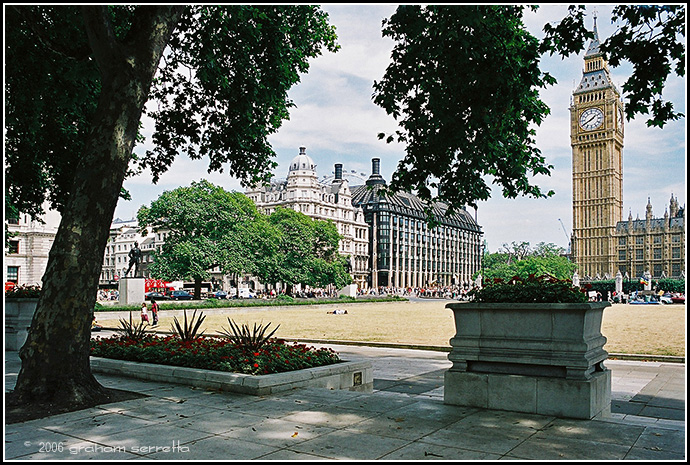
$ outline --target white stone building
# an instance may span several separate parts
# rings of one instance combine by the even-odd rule
[[[343,177],[342,164],[335,164],[335,178],[329,182],[319,182],[314,161],[306,153],[306,147],[300,147],[300,152],[290,163],[287,179],[245,191],[246,195],[262,210],[267,214],[274,212],[278,207],[289,208],[303,213],[313,219],[331,221],[335,224],[338,231],[343,237],[340,242],[339,251],[341,255],[350,257],[351,274],[355,283],[361,288],[367,287],[369,251],[368,225],[364,220],[364,214],[361,208],[352,205],[352,195],[348,181]]]
[[[5,250],[5,263],[3,270],[5,282],[11,282],[17,285],[42,285],[42,279],[46,269],[50,250],[54,241],[62,217],[56,210],[49,210],[47,204],[43,206],[46,212],[42,217],[43,222],[31,219],[28,214],[20,214],[18,218],[7,218],[8,244]]]

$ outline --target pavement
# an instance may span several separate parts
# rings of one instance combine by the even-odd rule
[[[95,376],[104,386],[147,394],[145,398],[102,405],[93,408],[5,426],[5,460],[251,460],[382,460],[399,461],[422,460],[657,460],[686,462],[685,363],[608,360],[605,365],[612,371],[612,414],[605,418],[590,420],[562,419],[548,416],[443,405],[443,374],[451,365],[445,352],[343,345],[317,344],[335,349],[345,361],[369,360],[373,363],[374,389],[369,393],[308,388],[262,397],[220,392],[164,383],[99,374]],[[5,352],[5,392],[13,389],[20,366],[17,352]]]

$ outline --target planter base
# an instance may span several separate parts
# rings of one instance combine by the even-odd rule
[[[561,377],[553,377],[489,373],[480,373],[450,370],[445,373],[444,386],[444,403],[454,405],[529,413],[567,418],[590,419],[609,415],[611,400],[611,372],[607,369],[595,372],[589,379],[583,380],[566,379]]]
[[[90,357],[91,371],[148,380],[161,381],[198,387],[261,396],[303,387],[334,389],[343,389],[355,391],[369,392],[373,391],[373,375],[371,362],[344,362],[318,367],[260,376],[209,370],[117,360],[97,357]]]

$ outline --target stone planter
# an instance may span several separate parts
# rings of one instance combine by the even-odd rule
[[[29,329],[38,303],[38,298],[5,298],[5,351],[18,351],[24,344],[27,338]]]
[[[104,373],[155,381],[159,381],[238,393],[261,396],[282,392],[304,387],[311,388],[341,389],[354,391],[373,392],[373,378],[372,363],[368,361],[352,362],[342,362],[323,366],[266,375],[252,375],[183,367],[170,366],[95,357],[91,357],[90,362],[92,372]]]
[[[577,418],[590,418],[610,412],[610,372],[603,364],[609,354],[603,349],[606,339],[601,333],[603,309],[611,305],[607,302],[560,304],[479,303],[453,303],[446,306],[454,312],[456,334],[450,341],[452,348],[448,358],[454,364],[444,377],[444,402],[449,404]]]

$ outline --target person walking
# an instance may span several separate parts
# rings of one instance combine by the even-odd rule
[[[141,312],[141,317],[142,323],[148,323],[149,321],[146,303],[142,303]]]
[[[151,302],[152,326],[157,326],[159,321],[158,316],[158,312],[159,308],[158,305],[155,300],[152,299]]]

